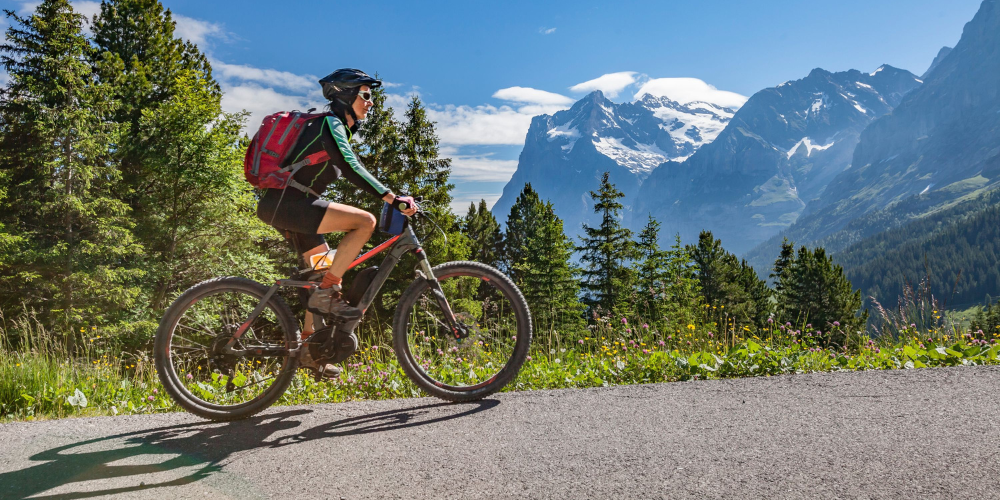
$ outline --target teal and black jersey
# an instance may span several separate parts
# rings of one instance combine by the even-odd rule
[[[294,176],[295,180],[316,192],[322,194],[331,183],[339,178],[343,177],[366,192],[380,198],[390,191],[367,171],[356,156],[349,143],[352,133],[340,119],[334,116],[313,118],[305,124],[288,163],[294,163],[311,154],[325,150],[331,159],[323,163],[303,167]],[[286,189],[286,195],[293,196],[306,193],[293,189]]]

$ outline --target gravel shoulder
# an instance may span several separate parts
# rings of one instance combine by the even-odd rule
[[[997,398],[999,367],[958,367],[939,369],[826,373],[747,379],[703,381],[593,389],[507,393],[473,404],[446,404],[432,398],[275,408],[248,420],[217,425],[185,414],[88,418],[0,425],[0,498],[280,498],[692,498],[1000,498],[1000,405]]]

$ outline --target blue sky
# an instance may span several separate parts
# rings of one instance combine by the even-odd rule
[[[325,0],[265,1],[162,0],[178,20],[178,34],[195,42],[209,55],[225,92],[226,110],[248,109],[255,120],[274,110],[310,107],[321,102],[316,79],[339,67],[357,67],[380,76],[390,84],[391,101],[400,112],[412,93],[420,96],[437,122],[444,153],[454,159],[455,208],[463,213],[470,200],[496,200],[515,166],[531,116],[564,109],[593,89],[600,88],[617,102],[632,100],[640,89],[672,97],[704,94],[736,104],[761,89],[806,76],[812,68],[872,71],[884,62],[922,75],[942,45],[955,46],[963,27],[976,13],[981,0],[754,1],[704,0],[699,1],[445,2],[345,2]],[[0,0],[1,7],[25,12],[38,2]],[[72,1],[83,13],[95,13],[98,2]]]

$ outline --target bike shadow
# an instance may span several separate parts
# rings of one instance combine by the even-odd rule
[[[495,407],[500,403],[494,399],[469,403],[436,403],[351,417],[320,425],[295,434],[285,434],[302,423],[294,418],[314,412],[308,408],[267,413],[249,419],[225,423],[201,422],[160,427],[82,441],[50,449],[31,456],[29,460],[43,463],[22,469],[0,474],[0,499],[77,499],[127,493],[150,489],[191,484],[224,470],[226,459],[243,452],[294,445],[314,440],[397,430],[464,417]],[[144,476],[172,471],[182,473],[181,477],[148,484],[142,480]],[[131,481],[132,485],[98,489],[102,485],[86,482],[119,478],[119,484]],[[61,487],[78,483],[79,487],[70,492]],[[441,414],[443,408],[452,408],[457,411]],[[57,488],[61,490],[47,495],[38,495]]]

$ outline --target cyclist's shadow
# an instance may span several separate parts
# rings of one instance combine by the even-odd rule
[[[179,486],[196,482],[224,469],[226,459],[236,453],[257,449],[288,446],[318,439],[349,435],[388,431],[443,421],[468,415],[494,407],[499,404],[495,399],[462,405],[439,403],[352,417],[325,424],[291,435],[283,433],[302,424],[295,417],[313,412],[307,408],[261,415],[249,419],[222,424],[202,422],[156,428],[83,441],[47,450],[32,456],[29,460],[44,462],[19,470],[0,474],[0,498],[19,499],[27,498],[72,499],[117,494],[168,486]],[[134,486],[123,486],[98,490],[60,492],[42,496],[36,495],[67,484],[127,477],[136,476],[129,482]],[[192,468],[180,478],[158,482],[143,482],[141,476]],[[463,410],[431,418],[422,418],[436,408],[445,406]],[[139,462],[164,455],[175,456],[153,464],[129,465],[128,461]]]

